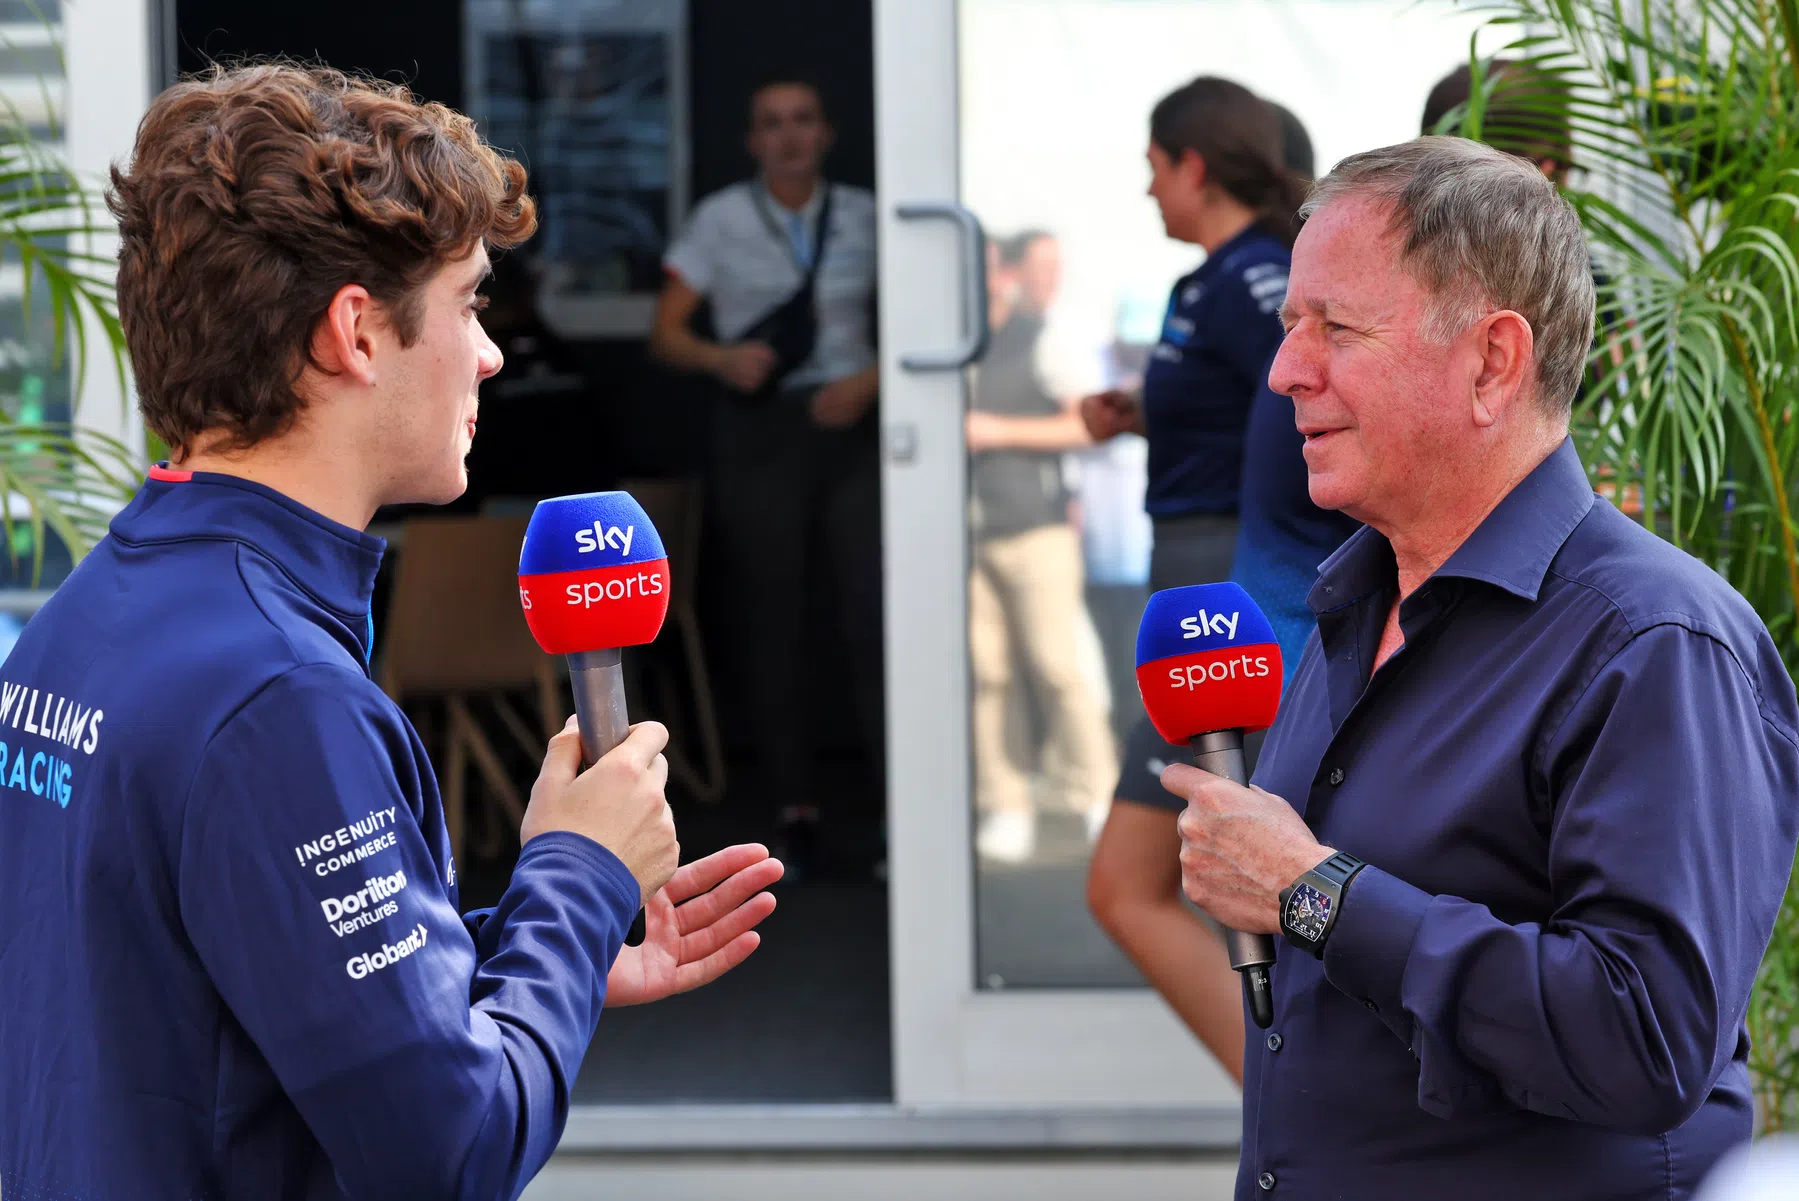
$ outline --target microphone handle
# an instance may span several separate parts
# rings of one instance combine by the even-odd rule
[[[620,648],[602,649],[566,655],[578,718],[585,766],[591,766],[628,737],[629,725]],[[634,947],[641,945],[645,937],[645,914],[640,909],[627,933],[624,944]]]
[[[625,739],[630,732],[620,648],[611,648],[566,655],[579,722],[585,765],[591,766]]]
[[[1251,934],[1225,928],[1225,935],[1232,968],[1240,973],[1246,1003],[1257,1027],[1267,1029],[1274,1019],[1270,969],[1275,957],[1275,948],[1271,935]],[[1242,730],[1225,730],[1195,736],[1189,741],[1198,768],[1247,786]]]

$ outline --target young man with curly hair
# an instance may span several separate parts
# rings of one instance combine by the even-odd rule
[[[737,847],[677,871],[678,848],[664,793],[666,731],[649,722],[585,772],[573,723],[551,742],[523,824],[518,868],[497,908],[462,918],[443,814],[429,762],[406,718],[370,679],[371,595],[384,544],[363,531],[381,504],[450,501],[463,490],[480,383],[502,365],[477,316],[489,252],[522,242],[536,223],[522,168],[486,147],[466,118],[383,83],[277,63],[215,72],[165,91],[141,123],[132,165],[114,171],[110,202],[121,223],[119,304],[146,422],[172,449],[98,546],[30,624],[0,672],[0,957],[8,969],[0,1012],[0,1196],[111,1201],[515,1197],[552,1152],[602,1006],[647,1001],[706,982],[751,953],[780,868],[761,847]],[[641,948],[621,949],[627,926],[647,900],[649,936]]]

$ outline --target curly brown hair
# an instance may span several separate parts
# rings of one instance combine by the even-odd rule
[[[173,448],[191,449],[200,435],[218,433],[220,449],[243,449],[287,431],[305,404],[295,387],[311,355],[311,334],[342,286],[360,283],[382,307],[404,345],[418,338],[424,285],[444,264],[463,258],[482,243],[501,250],[528,239],[537,224],[523,166],[486,145],[470,119],[438,103],[422,103],[400,84],[284,61],[214,67],[161,93],[140,124],[130,169],[113,168],[107,201],[120,223],[118,304],[146,425]]]

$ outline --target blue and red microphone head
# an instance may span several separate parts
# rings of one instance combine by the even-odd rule
[[[569,654],[644,644],[655,640],[666,616],[670,599],[669,565],[663,543],[641,506],[625,491],[607,491],[540,500],[528,524],[519,567],[519,589],[527,623],[541,648],[550,654]]]
[[[1280,649],[1270,624],[1246,591],[1235,583],[1218,583],[1163,590],[1152,594],[1141,621],[1137,641],[1137,682],[1151,723],[1167,742],[1184,745],[1197,735],[1233,729],[1251,732],[1272,726],[1278,709],[1283,674]]]

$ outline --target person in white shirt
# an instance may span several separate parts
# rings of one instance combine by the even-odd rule
[[[815,574],[831,581],[868,752],[877,761],[882,743],[880,509],[874,325],[876,212],[872,192],[827,181],[822,166],[833,139],[819,88],[804,79],[772,76],[752,93],[747,146],[760,172],[703,199],[664,258],[667,279],[659,302],[649,352],[675,369],[711,375],[723,386],[713,425],[710,495],[739,593],[743,662],[756,693],[749,707],[763,759],[765,792],[777,805],[778,839],[791,868],[807,871],[818,813],[801,679],[807,658],[806,604]],[[703,338],[690,327],[703,301],[709,305],[716,339]]]

